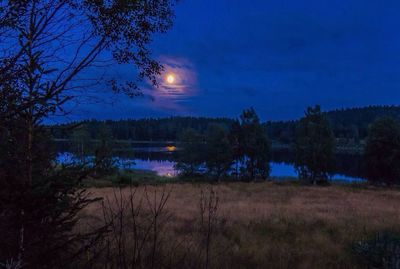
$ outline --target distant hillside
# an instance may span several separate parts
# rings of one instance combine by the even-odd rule
[[[368,106],[370,107],[353,108],[330,111],[324,113],[330,122],[332,128],[336,137],[343,140],[352,140],[355,142],[365,139],[368,133],[368,127],[375,119],[387,116],[393,117],[400,120],[400,106]],[[279,122],[268,122],[265,124],[271,139],[285,143],[289,143],[293,140],[295,133],[295,128],[297,121],[284,121]]]
[[[92,120],[59,125],[55,125],[51,127],[54,137],[60,139],[68,139],[71,135],[71,127],[77,125],[86,130],[91,139],[97,139],[99,134],[99,129],[105,128],[109,130],[114,138],[120,140],[135,140],[170,141],[177,140],[182,131],[188,128],[192,128],[202,134],[206,133],[209,124],[219,124],[224,125],[227,129],[233,123],[234,119],[224,118],[185,117],[169,117],[171,118],[133,120],[105,121]],[[372,106],[368,107],[344,109],[324,112],[330,122],[336,137],[344,143],[357,143],[362,140],[367,136],[368,128],[369,124],[379,117],[390,116],[400,120],[400,106]],[[264,125],[270,138],[275,141],[287,144],[292,142],[294,138],[297,121],[266,122]]]
[[[352,131],[353,127],[358,127],[360,137],[365,138],[367,134],[369,124],[378,118],[389,116],[400,120],[400,106],[369,106],[371,107],[357,108],[346,109],[331,111],[327,112],[326,114],[331,123],[337,137],[345,137],[348,133]]]

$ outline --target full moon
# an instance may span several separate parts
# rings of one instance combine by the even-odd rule
[[[172,74],[168,74],[166,77],[166,82],[169,84],[173,84],[175,81],[175,76]]]

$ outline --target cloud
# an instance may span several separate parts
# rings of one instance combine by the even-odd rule
[[[167,34],[156,37],[152,46],[153,53],[165,67],[165,72],[159,77],[159,88],[145,81],[142,86],[144,94],[150,98],[130,100],[122,97],[120,103],[114,106],[122,108],[118,115],[146,114],[152,116],[178,114],[182,115],[237,116],[241,109],[250,106],[256,107],[263,119],[295,118],[302,114],[306,106],[320,103],[325,109],[373,104],[391,104],[400,98],[400,55],[398,51],[400,44],[400,21],[398,17],[400,10],[400,2],[396,0],[377,1],[373,0],[340,0],[332,1],[310,0],[305,1],[293,0],[278,1],[268,0],[243,1],[239,0],[192,0],[180,2],[177,6],[175,25]],[[131,67],[120,68],[117,77],[129,79],[132,75]],[[174,85],[166,84],[163,78],[169,73],[176,75]]]
[[[160,56],[158,60],[163,65],[164,69],[158,78],[156,86],[152,85],[150,81],[147,81],[147,85],[142,90],[145,95],[151,96],[153,102],[149,103],[150,106],[170,110],[185,110],[184,104],[187,100],[196,95],[199,91],[197,81],[197,73],[193,64],[187,59],[180,57],[164,56]],[[169,84],[166,80],[166,77],[170,75],[174,77],[174,82]]]

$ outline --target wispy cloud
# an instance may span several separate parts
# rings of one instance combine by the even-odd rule
[[[147,85],[143,90],[143,93],[153,99],[151,106],[171,110],[185,110],[184,103],[189,99],[198,93],[197,74],[196,70],[193,64],[187,59],[179,57],[166,56],[162,56],[157,60],[165,67],[158,79],[158,86],[153,86],[148,80]],[[173,76],[173,82],[168,84],[167,80],[167,76]]]

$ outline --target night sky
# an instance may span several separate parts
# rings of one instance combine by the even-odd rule
[[[144,81],[142,86],[145,97],[130,99],[124,96],[114,96],[98,93],[106,102],[81,105],[69,118],[78,117],[108,119],[158,117],[177,115],[238,117],[242,109],[253,106],[263,120],[293,119],[301,116],[306,106],[320,103],[324,110],[378,104],[400,104],[400,1],[390,0],[252,0],[180,0],[176,7],[176,16],[173,27],[168,33],[155,36],[152,48],[154,57],[164,64],[165,72],[160,79],[160,87],[156,89]],[[117,79],[126,80],[135,73],[130,66],[115,67]]]

